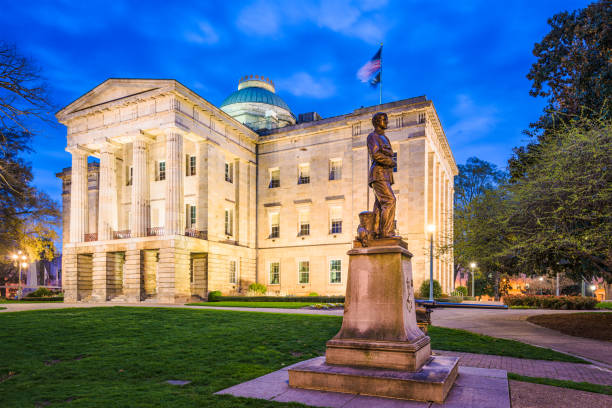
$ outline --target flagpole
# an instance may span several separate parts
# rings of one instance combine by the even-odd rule
[[[381,41],[381,55],[380,64],[381,64],[380,71],[380,83],[379,104],[382,105],[382,61],[383,63],[382,54],[382,50],[383,44]]]

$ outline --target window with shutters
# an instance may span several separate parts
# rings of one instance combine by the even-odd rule
[[[276,285],[280,284],[280,263],[278,262],[270,262],[269,265],[269,284],[272,285]]]
[[[278,212],[274,212],[269,214],[270,220],[270,231],[269,238],[278,238],[280,234],[280,217]]]
[[[233,183],[234,171],[234,166],[232,162],[225,162],[225,181],[231,183]]]
[[[329,180],[340,180],[342,176],[342,163],[341,159],[331,159],[329,163]]]
[[[309,209],[303,209],[299,210],[299,227],[298,236],[306,236],[310,235],[310,213]]]
[[[308,284],[309,282],[309,261],[305,260],[298,262],[298,273],[299,283],[302,284]]]
[[[189,156],[189,161],[188,176],[191,176],[196,175],[196,156]]]
[[[280,169],[276,168],[274,169],[270,169],[269,171],[270,175],[269,188],[275,188],[280,187]]]
[[[333,259],[335,260],[330,260],[329,265],[330,283],[334,284],[337,283],[341,283],[341,260],[337,259]]]
[[[306,164],[300,164],[298,167],[298,184],[309,184],[310,182],[310,168],[309,164],[305,163]]]
[[[237,272],[236,261],[234,260],[230,260],[229,263],[229,283],[233,283],[233,284],[237,283]]]
[[[166,178],[166,162],[164,161],[160,161],[158,165],[158,180],[165,180]]]
[[[233,236],[233,209],[225,209],[225,234],[229,236]]]
[[[330,234],[337,234],[342,233],[342,207],[338,206],[330,207]]]

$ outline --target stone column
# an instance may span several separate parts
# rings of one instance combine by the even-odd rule
[[[149,183],[148,174],[147,157],[148,143],[149,139],[142,135],[137,135],[133,141],[133,172],[132,189],[131,212],[130,228],[132,237],[142,237],[147,235],[147,230],[150,225]]]
[[[184,227],[183,216],[184,212],[183,183],[183,177],[184,171],[182,163],[183,157],[183,135],[174,129],[170,129],[166,131],[166,188],[165,211],[165,235],[184,235]]]
[[[123,280],[123,293],[127,302],[139,302],[142,300],[144,287],[143,282],[143,255],[141,250],[131,248],[125,251],[125,262]]]
[[[70,242],[84,242],[84,236],[88,231],[88,187],[87,162],[88,152],[75,146],[65,149],[72,154],[71,185],[70,216]]]
[[[118,228],[117,188],[116,159],[115,154],[117,147],[109,143],[104,143],[100,151],[99,199],[98,232],[98,240],[102,241],[112,239],[112,232]]]

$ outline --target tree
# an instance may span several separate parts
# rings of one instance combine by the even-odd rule
[[[33,177],[30,164],[23,159],[23,154],[31,152],[31,142],[34,132],[30,129],[33,123],[32,119],[44,119],[51,107],[46,95],[45,88],[37,69],[31,61],[19,55],[15,47],[4,43],[0,43],[0,198],[0,262],[7,262],[9,253],[18,248],[26,251],[29,261],[45,258],[53,258],[54,248],[53,242],[57,237],[54,227],[59,226],[59,213],[57,205],[44,193],[36,190],[31,184]]]
[[[430,281],[431,280],[427,279],[421,285],[419,289],[419,296],[422,298],[429,298],[429,291]],[[440,283],[436,280],[434,278],[433,283],[433,292],[434,298],[438,298],[441,297],[442,293],[442,289]]]
[[[612,119],[603,117],[598,119],[585,118],[573,120],[548,133],[553,136],[542,142],[531,158],[532,163],[521,178],[515,181],[509,188],[514,199],[509,218],[509,230],[513,238],[511,251],[516,255],[516,270],[531,274],[534,270],[543,273],[565,272],[577,282],[583,277],[589,280],[594,277],[603,277],[608,283],[612,283],[612,192]]]
[[[599,1],[577,11],[559,13],[548,20],[551,30],[540,42],[534,45],[533,54],[537,58],[526,77],[533,83],[529,95],[547,98],[548,103],[543,114],[536,123],[531,124],[531,129],[524,132],[534,138],[528,145],[514,148],[514,153],[509,162],[509,169],[512,181],[519,179],[528,171],[539,154],[540,144],[553,137],[556,129],[563,124],[577,118],[610,118],[610,96],[612,92],[612,52],[612,32],[609,28],[612,17],[612,4],[608,1]]]
[[[495,188],[505,180],[507,176],[503,171],[498,170],[496,165],[479,159],[476,157],[469,157],[464,165],[458,165],[459,173],[454,182],[455,191],[454,198],[455,206],[455,210],[466,208],[476,197],[484,194],[486,190],[490,190]]]
[[[483,274],[496,273],[501,265],[506,253],[508,238],[504,229],[506,222],[506,212],[508,204],[508,191],[505,187],[506,173],[497,169],[495,165],[473,157],[468,159],[465,165],[459,165],[459,174],[455,180],[454,232],[453,243],[456,273],[461,267],[466,268],[472,262],[476,262]]]

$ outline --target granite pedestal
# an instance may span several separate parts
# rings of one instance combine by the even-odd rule
[[[417,327],[410,253],[405,242],[398,237],[370,241],[368,247],[363,247],[357,240],[349,253],[349,271],[342,328],[336,336],[327,342],[325,362],[304,362],[293,367],[289,372],[289,386],[299,388],[416,400],[443,402],[456,378],[458,358],[431,357],[430,339]]]

